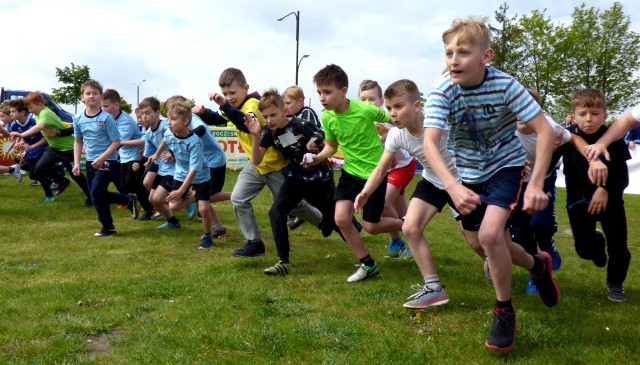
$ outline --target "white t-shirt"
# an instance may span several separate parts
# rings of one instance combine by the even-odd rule
[[[410,155],[415,157],[424,167],[422,175],[425,179],[440,189],[445,190],[444,186],[433,170],[430,167],[424,155],[423,144],[424,133],[418,137],[413,136],[406,128],[401,129],[394,127],[389,130],[385,144],[385,149],[394,153],[401,149],[406,150]],[[455,166],[455,164],[447,145],[449,130],[443,129],[439,146],[440,152],[449,170],[458,181],[460,181],[460,177]]]
[[[636,105],[631,111],[632,116],[636,121],[640,123],[640,105]]]
[[[400,148],[395,153],[395,157],[390,168],[390,170],[401,168],[406,166],[411,163],[414,157],[409,154],[404,148]],[[393,124],[387,123],[381,123],[391,129],[394,127]]]
[[[519,139],[526,153],[526,158],[530,163],[530,167],[533,171],[536,155],[536,147],[537,135],[533,133],[527,135],[523,134],[516,130],[515,134]],[[571,138],[571,133],[560,125],[554,121],[548,116],[545,115],[547,120],[549,124],[552,128],[554,132],[554,142],[557,138],[561,138],[561,142],[560,145],[563,145],[568,142]],[[531,176],[530,174],[526,176],[525,181],[528,182]]]

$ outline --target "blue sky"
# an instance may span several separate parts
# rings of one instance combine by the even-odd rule
[[[2,59],[0,85],[9,88],[49,91],[59,86],[54,69],[74,64],[90,66],[92,76],[106,87],[117,89],[129,103],[136,103],[136,84],[146,79],[140,86],[140,98],[152,95],[164,99],[178,93],[211,107],[206,93],[218,90],[217,81],[220,72],[228,66],[243,69],[252,90],[262,91],[272,86],[282,90],[295,82],[295,19],[293,15],[280,22],[275,20],[293,11],[300,11],[300,56],[310,55],[300,63],[299,78],[311,107],[319,108],[312,77],[316,71],[328,64],[335,63],[343,67],[350,76],[350,97],[355,97],[358,83],[365,78],[378,80],[383,87],[401,78],[413,79],[423,91],[427,91],[443,69],[444,59],[441,35],[454,18],[471,15],[493,17],[503,0],[442,2],[431,2],[415,0],[389,1],[246,1],[139,1],[123,0],[79,2],[75,1],[11,0],[0,5],[1,22],[5,35]],[[583,1],[516,1],[509,4],[511,13],[521,15],[544,9],[554,22],[568,24],[571,19],[571,11]],[[631,20],[633,31],[640,33],[640,3],[636,0],[619,1]],[[613,2],[596,0],[584,3],[602,10],[609,8]]]

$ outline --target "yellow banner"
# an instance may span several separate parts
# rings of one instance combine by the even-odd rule
[[[248,159],[237,137],[236,131],[235,127],[209,127],[212,133],[221,146],[226,156],[226,165],[227,169],[235,171],[239,170],[243,168]]]

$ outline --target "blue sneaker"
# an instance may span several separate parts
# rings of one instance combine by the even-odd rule
[[[194,219],[196,215],[198,212],[198,207],[196,203],[195,202],[190,204],[186,207],[186,209],[188,213],[188,219],[190,220]]]
[[[407,246],[407,249],[405,254],[404,259],[411,260],[413,260],[412,252],[410,248],[410,247]]]
[[[211,237],[206,235],[203,235],[201,241],[200,245],[199,245],[198,249],[208,249],[214,246],[214,243]]]
[[[180,228],[180,223],[174,224],[167,221],[164,222],[164,223],[156,227],[156,229],[160,230],[167,229],[175,229]]]
[[[532,278],[529,274],[528,279],[529,281],[527,285],[525,286],[524,291],[526,294],[531,295],[537,295],[538,293],[538,289],[534,282]]]
[[[391,239],[388,248],[388,250],[384,257],[388,259],[396,260],[403,258],[406,253],[407,247],[406,242],[401,238],[395,240]]]
[[[562,260],[561,256],[555,247],[555,245],[552,245],[552,252],[550,252],[550,253],[552,260],[552,268],[554,271],[560,269],[560,268],[562,264]]]
[[[55,196],[51,195],[53,196],[48,196],[44,199],[44,203],[50,203],[56,200]]]

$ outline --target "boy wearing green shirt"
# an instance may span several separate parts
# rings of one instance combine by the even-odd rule
[[[348,278],[347,282],[356,282],[378,274],[380,271],[375,261],[371,258],[362,238],[352,222],[355,198],[360,193],[368,178],[379,162],[383,151],[374,122],[389,122],[389,117],[386,112],[373,105],[356,100],[351,100],[346,97],[348,86],[348,76],[338,65],[329,65],[317,72],[314,79],[321,103],[325,109],[322,114],[322,122],[325,132],[325,148],[317,155],[312,155],[312,165],[320,163],[333,155],[340,145],[343,149],[345,161],[334,197],[336,202],[335,221],[341,232],[361,263],[357,271]],[[386,175],[383,183],[372,194],[362,209],[364,229],[371,234],[385,233],[402,230],[402,219],[383,216],[386,188]]]

